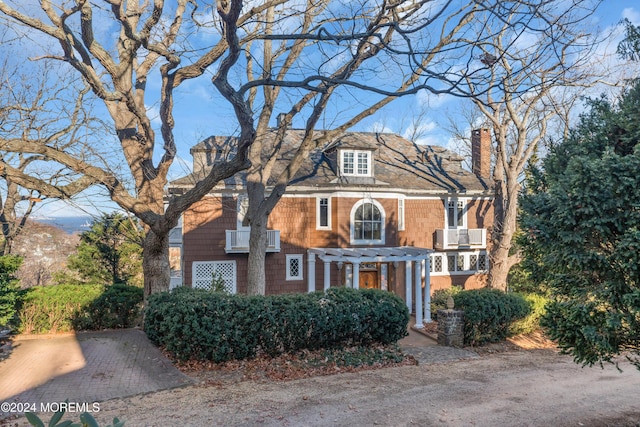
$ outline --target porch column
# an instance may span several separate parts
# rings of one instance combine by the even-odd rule
[[[311,293],[315,291],[315,254],[309,252],[308,255],[308,292]]]
[[[353,275],[352,282],[352,287],[355,289],[359,289],[359,267],[360,263],[356,261],[352,262]]]
[[[425,286],[424,303],[424,316],[423,323],[429,323],[433,320],[431,319],[430,294],[430,257],[426,257],[424,261]]]
[[[329,289],[330,285],[330,262],[328,261],[324,261],[324,289],[325,291]]]
[[[412,312],[412,293],[411,280],[412,274],[411,261],[407,260],[405,262],[405,286],[406,304],[408,308],[410,313]]]
[[[424,328],[423,320],[422,293],[422,277],[421,260],[417,260],[415,263],[415,276],[416,310],[415,308],[416,324],[413,326],[418,329]]]

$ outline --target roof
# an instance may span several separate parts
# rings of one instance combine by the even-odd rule
[[[366,187],[370,190],[377,189],[400,189],[434,193],[465,192],[488,192],[489,184],[462,167],[463,158],[453,152],[442,147],[431,145],[418,145],[398,135],[390,133],[360,132],[348,132],[324,146],[314,149],[289,184],[287,191],[332,190]],[[224,158],[233,153],[237,139],[232,137],[211,137],[191,148],[191,152],[194,157],[194,173],[172,182],[171,188],[192,186],[217,159]],[[373,177],[340,176],[338,172],[338,152],[343,149],[371,150],[374,155]],[[303,130],[292,129],[287,131],[271,177],[276,177],[285,167],[288,160],[292,158],[304,134]],[[246,180],[246,172],[242,172],[222,182],[218,187],[229,188],[242,187]],[[198,166],[198,162],[205,164],[204,169]]]

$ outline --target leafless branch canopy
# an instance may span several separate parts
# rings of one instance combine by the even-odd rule
[[[196,0],[156,1],[42,1],[38,12],[18,0],[0,1],[0,12],[16,39],[29,45],[28,53],[34,58],[60,61],[81,78],[92,96],[77,97],[78,102],[98,99],[110,117],[114,139],[106,138],[94,144],[111,147],[123,157],[131,184],[96,156],[89,156],[58,145],[55,138],[30,137],[28,141],[6,140],[1,148],[4,152],[27,153],[54,161],[75,177],[61,186],[5,166],[3,176],[21,177],[21,184],[52,197],[65,197],[94,183],[105,187],[114,201],[157,231],[169,229],[188,206],[208,192],[218,181],[250,165],[252,147],[280,114],[282,129],[296,123],[309,131],[298,156],[277,180],[275,195],[280,193],[311,146],[330,139],[398,97],[424,90],[467,97],[499,92],[514,99],[552,81],[575,81],[574,66],[589,46],[589,39],[574,30],[594,10],[596,0],[556,1],[552,0],[518,1],[485,0],[463,1],[412,0],[340,1],[318,0],[218,1],[214,7]],[[210,118],[229,110],[236,119],[239,139],[235,157],[215,168],[186,193],[171,199],[167,208],[163,206],[164,190],[177,153],[174,102],[188,82],[208,81],[225,102],[211,105]],[[336,117],[336,128],[318,140],[313,131],[320,119],[331,113],[331,102],[352,102],[348,117]],[[159,125],[154,122],[150,107],[157,106]],[[506,74],[527,76],[517,81],[506,79]],[[45,43],[28,43],[35,33]]]

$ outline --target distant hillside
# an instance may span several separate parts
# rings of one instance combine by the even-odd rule
[[[69,234],[79,233],[88,230],[93,219],[89,216],[75,216],[73,217],[67,217],[45,218],[34,220],[40,223],[50,225],[59,228],[63,230]]]
[[[17,275],[21,282],[23,287],[30,287],[38,285],[49,285],[54,273],[65,269],[68,255],[74,252],[79,242],[79,232],[81,228],[74,224],[69,223],[66,230],[59,226],[30,220],[14,243],[13,248],[13,254],[20,255],[25,259]]]

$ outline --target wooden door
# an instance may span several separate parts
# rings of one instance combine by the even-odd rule
[[[376,289],[380,288],[378,277],[378,271],[366,270],[359,272],[359,288]]]

